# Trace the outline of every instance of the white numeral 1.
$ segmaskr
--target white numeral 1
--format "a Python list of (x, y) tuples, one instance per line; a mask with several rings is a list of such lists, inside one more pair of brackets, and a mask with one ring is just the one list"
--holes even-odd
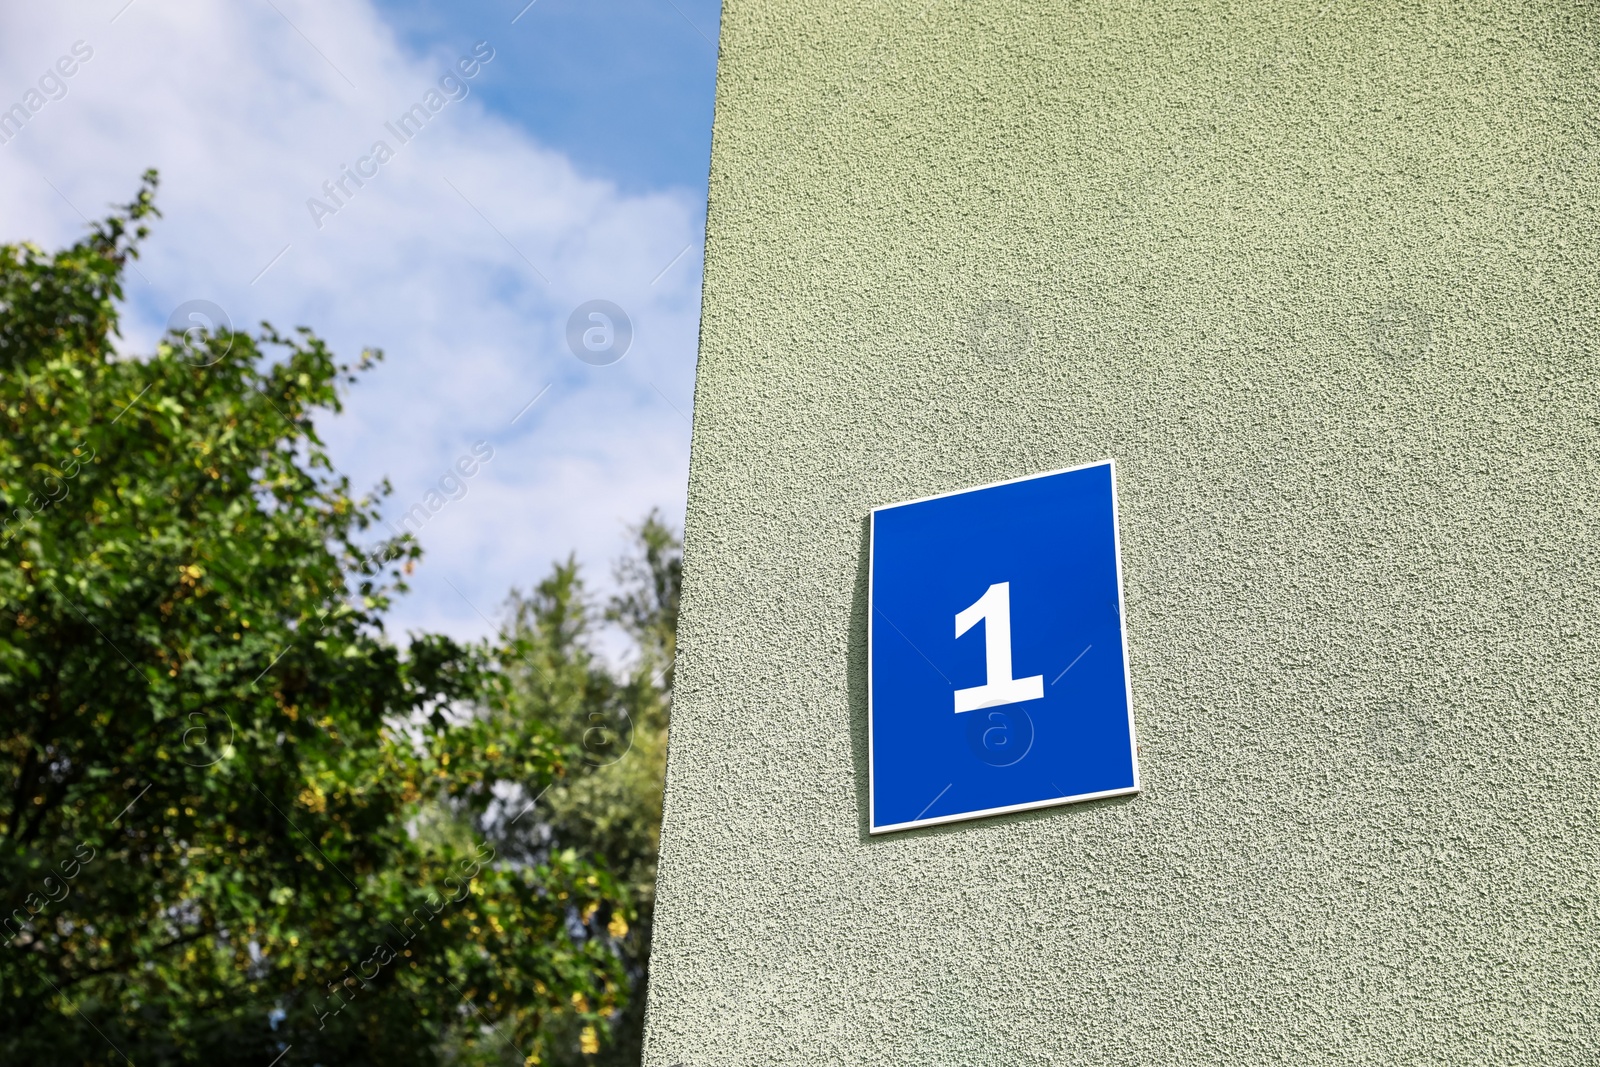
[(979, 600), (955, 615), (955, 635), (958, 639), (980, 620), (985, 621), (986, 683), (981, 686), (956, 690), (953, 695), (955, 713), (1043, 698), (1042, 675), (1019, 679), (1012, 678), (1012, 660), (1009, 582), (992, 584)]

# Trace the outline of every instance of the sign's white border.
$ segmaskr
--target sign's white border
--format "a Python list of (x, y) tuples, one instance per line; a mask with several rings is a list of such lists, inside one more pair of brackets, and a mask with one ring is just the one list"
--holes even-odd
[[(1121, 550), (1114, 458), (1108, 458), (1058, 470), (1037, 473), (880, 506), (872, 509), (869, 536), (867, 687), (869, 802), (869, 833), (876, 834), (942, 824), (1137, 793), (1141, 791), (1138, 750), (1135, 734), (1129, 646), (1123, 585)], [(872, 712), (872, 672), (875, 606), (873, 602), (873, 571), (876, 549), (876, 517), (879, 512), (908, 505), (1066, 473), (1101, 467), (1110, 467), (1115, 563), (1130, 749), (1134, 778), (1132, 787), (1074, 795), (880, 826), (876, 824), (874, 740), (874, 720)]]

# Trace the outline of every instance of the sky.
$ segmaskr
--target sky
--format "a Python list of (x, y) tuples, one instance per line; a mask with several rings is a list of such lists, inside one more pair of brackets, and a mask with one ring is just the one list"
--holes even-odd
[[(312, 327), (348, 363), (370, 346), (386, 357), (347, 392), (344, 413), (318, 420), (336, 466), (360, 489), (391, 481), (384, 517), (397, 522), (408, 513), (426, 556), (388, 622), (393, 636), (424, 629), (469, 638), (492, 633), (511, 587), (529, 588), (572, 551), (601, 595), (633, 525), (653, 507), (681, 525), (686, 485), (719, 6), (716, 0), (433, 0), (256, 0), (200, 5), (188, 0), (71, 0), (59, 4), (0, 6), (0, 111), (22, 104), (28, 120), (0, 132), (0, 241), (62, 247), (135, 193), (143, 169), (159, 168), (161, 214), (126, 282), (122, 351), (148, 355), (179, 308), (216, 307), (236, 329)], [(470, 479), (448, 480), (459, 459), (487, 455)]]

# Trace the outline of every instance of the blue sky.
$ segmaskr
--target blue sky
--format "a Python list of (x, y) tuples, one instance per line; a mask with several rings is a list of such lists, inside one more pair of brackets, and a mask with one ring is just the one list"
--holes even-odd
[(544, 143), (566, 154), (583, 172), (607, 178), (631, 192), (675, 186), (697, 190), (703, 202), (708, 163), (720, 3), (704, 0), (537, 0), (506, 34), (500, 30), (527, 2), (492, 0), (384, 2), (378, 5), (409, 47), (420, 53), (453, 48), (462, 37), (493, 37), (507, 61), (482, 88), (487, 107), (517, 120)]
[[(411, 515), (427, 556), (390, 625), (476, 636), (490, 631), (509, 588), (534, 584), (555, 560), (575, 551), (602, 593), (628, 527), (654, 506), (681, 523), (687, 474), (718, 8), (701, 0), (501, 1), (259, 0), (200, 6), (181, 0), (82, 0), (73, 4), (0, 7), (0, 108), (25, 100), (41, 75), (75, 48), (91, 56), (0, 150), (0, 240), (69, 243), (110, 204), (128, 200), (144, 167), (161, 169), (161, 219), (128, 281), (123, 350), (131, 356), (152, 351), (175, 309), (193, 299), (216, 303), (236, 327), (309, 325), (350, 361), (367, 345), (383, 349), (386, 360), (349, 391), (344, 414), (318, 424), (339, 467), (361, 488), (391, 481), (388, 519)], [(620, 360), (578, 358), (584, 323), (568, 327), (596, 299), (622, 308), (633, 342)], [(416, 512), (463, 455), (493, 455), (444, 507)], [(396, 120), (422, 104), (422, 131), (397, 137)], [(345, 167), (368, 175), (354, 185)]]

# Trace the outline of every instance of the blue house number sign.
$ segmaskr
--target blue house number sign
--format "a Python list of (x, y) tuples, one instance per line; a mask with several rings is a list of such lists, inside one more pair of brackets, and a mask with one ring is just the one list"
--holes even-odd
[(869, 743), (871, 832), (878, 833), (1132, 793), (1139, 789), (1122, 600), (1113, 465), (1109, 461), (878, 508), (872, 511), (869, 610)]

